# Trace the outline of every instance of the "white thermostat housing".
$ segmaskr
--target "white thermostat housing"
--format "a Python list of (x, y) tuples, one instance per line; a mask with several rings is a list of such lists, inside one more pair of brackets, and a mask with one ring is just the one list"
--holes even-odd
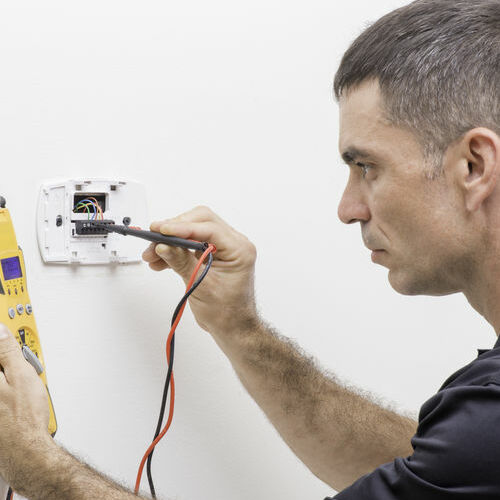
[(84, 178), (76, 179), (44, 181), (40, 187), (37, 209), (37, 236), (40, 252), (44, 262), (63, 264), (84, 264), (133, 263), (142, 261), (141, 255), (149, 242), (129, 235), (125, 236), (117, 233), (109, 233), (102, 235), (76, 235), (75, 220), (87, 220), (95, 214), (75, 210), (75, 206), (82, 200), (88, 197), (96, 199), (101, 207), (104, 219), (114, 221), (118, 225), (128, 225), (149, 230), (145, 186), (135, 181), (121, 179)]

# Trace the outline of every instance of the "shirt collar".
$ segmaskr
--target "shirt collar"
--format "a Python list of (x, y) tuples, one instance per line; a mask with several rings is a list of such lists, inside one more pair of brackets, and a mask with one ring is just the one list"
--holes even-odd
[[(495, 343), (492, 349), (478, 349), (478, 358), (485, 359), (494, 356), (498, 356), (499, 352), (494, 351), (500, 347), (500, 336)], [(471, 365), (478, 360), (473, 360), (467, 365), (457, 371), (450, 376), (448, 378), (443, 384), (439, 390), (440, 391), (442, 390), (452, 382), (460, 375), (469, 369)]]
[(499, 336), (496, 341), (492, 349), (478, 349), (478, 356), (479, 356), (485, 353), (491, 351), (489, 350), (495, 349), (500, 347), (500, 336)]

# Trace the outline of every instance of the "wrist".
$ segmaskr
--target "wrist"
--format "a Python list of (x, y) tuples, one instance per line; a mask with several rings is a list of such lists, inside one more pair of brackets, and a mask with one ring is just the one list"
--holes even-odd
[(37, 481), (30, 480), (34, 477), (48, 475), (49, 471), (54, 471), (54, 464), (56, 464), (62, 450), (54, 441), (48, 433), (41, 433), (37, 434), (26, 434), (19, 438), (14, 447), (14, 452), (3, 465), (2, 474), (7, 483), (11, 486), (13, 490), (25, 496), (32, 495), (36, 493), (29, 491), (29, 485)]
[(218, 325), (210, 332), (214, 338), (222, 340), (235, 341), (246, 338), (254, 332), (260, 329), (263, 322), (257, 311), (255, 309), (247, 310), (240, 310), (228, 311), (223, 311), (222, 319), (218, 321)]
[(257, 313), (244, 315), (240, 314), (223, 323), (224, 326), (210, 332), (215, 341), (220, 348), (232, 362), (236, 362), (247, 349), (253, 349), (255, 344), (259, 344), (262, 340), (258, 340), (265, 334), (266, 329), (264, 321)]

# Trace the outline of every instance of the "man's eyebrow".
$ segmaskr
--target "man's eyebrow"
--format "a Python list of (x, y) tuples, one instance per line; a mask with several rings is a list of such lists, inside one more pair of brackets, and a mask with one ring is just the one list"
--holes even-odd
[(374, 155), (367, 151), (354, 147), (349, 147), (340, 155), (345, 163), (350, 164), (360, 159), (363, 160), (374, 161), (377, 159)]

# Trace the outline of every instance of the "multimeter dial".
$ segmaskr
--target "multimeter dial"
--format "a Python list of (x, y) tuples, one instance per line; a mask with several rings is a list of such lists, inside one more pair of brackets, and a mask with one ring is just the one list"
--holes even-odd
[(39, 343), (37, 342), (36, 337), (33, 331), (28, 327), (22, 327), (16, 332), (16, 336), (21, 346), (26, 345), (30, 348), (33, 353), (39, 358), (41, 358), (37, 349)]

